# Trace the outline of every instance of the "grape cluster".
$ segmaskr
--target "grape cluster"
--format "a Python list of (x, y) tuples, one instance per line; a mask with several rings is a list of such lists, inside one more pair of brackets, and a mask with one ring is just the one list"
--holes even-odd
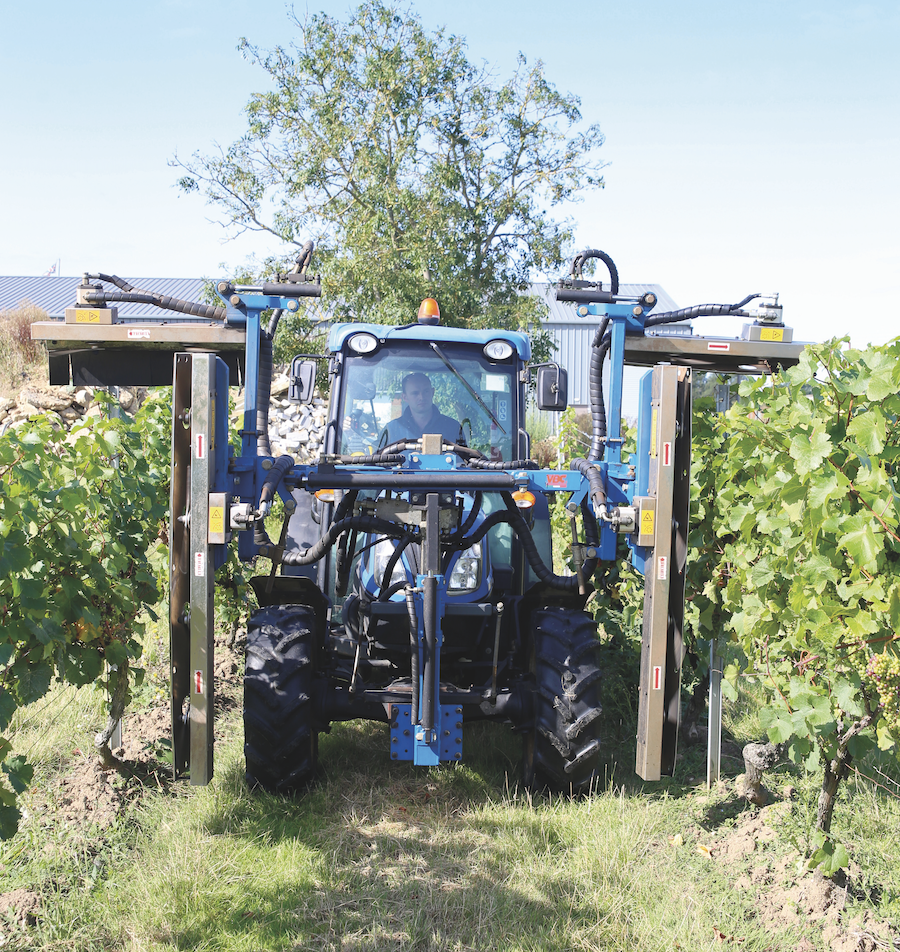
[(871, 677), (875, 684), (883, 711), (883, 715), (890, 728), (895, 731), (900, 730), (900, 656), (890, 651), (871, 655), (867, 665), (867, 674)]

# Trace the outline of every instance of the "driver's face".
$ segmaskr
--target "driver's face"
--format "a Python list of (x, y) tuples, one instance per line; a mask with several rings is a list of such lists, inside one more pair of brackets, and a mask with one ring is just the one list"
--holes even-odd
[(418, 381), (414, 381), (409, 384), (403, 394), (403, 398), (409, 405), (413, 413), (422, 414), (431, 408), (433, 399), (434, 389), (430, 384)]

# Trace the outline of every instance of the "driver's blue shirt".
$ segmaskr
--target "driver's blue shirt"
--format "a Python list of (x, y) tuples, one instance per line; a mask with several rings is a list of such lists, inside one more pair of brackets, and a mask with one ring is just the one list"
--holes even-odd
[(399, 417), (388, 422), (380, 434), (379, 446), (383, 446), (404, 440), (417, 440), (427, 433), (440, 433), (445, 441), (466, 446), (463, 434), (461, 424), (457, 421), (439, 412), (436, 407), (432, 405), (432, 415), (424, 427), (419, 427), (408, 406)]

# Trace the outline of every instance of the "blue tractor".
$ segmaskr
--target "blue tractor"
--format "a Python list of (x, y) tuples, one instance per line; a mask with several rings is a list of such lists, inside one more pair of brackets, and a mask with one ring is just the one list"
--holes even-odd
[[(762, 373), (797, 362), (802, 346), (793, 344), (776, 302), (747, 313), (745, 301), (654, 314), (655, 295), (621, 295), (615, 265), (606, 253), (592, 250), (579, 255), (554, 293), (595, 329), (588, 361), (592, 428), (589, 451), (563, 469), (546, 469), (533, 461), (525, 408), (557, 412), (567, 408), (567, 370), (554, 363), (534, 365), (527, 336), (507, 331), (458, 329), (441, 325), (437, 302), (425, 300), (417, 320), (402, 326), (356, 323), (332, 325), (324, 355), (300, 355), (292, 362), (290, 399), (311, 402), (320, 361), (326, 361), (331, 392), (322, 454), (312, 465), (272, 454), (267, 428), (274, 337), (281, 314), (321, 289), (307, 272), (313, 248), (306, 246), (293, 272), (258, 286), (217, 285), (222, 306), (163, 299), (151, 302), (192, 315), (198, 323), (141, 327), (118, 320), (113, 303), (154, 297), (111, 275), (86, 275), (65, 325), (35, 332), (51, 349), (51, 383), (156, 383), (174, 357), (170, 579), (173, 735), (176, 773), (206, 784), (213, 770), (213, 575), (234, 543), (242, 560), (271, 559), (272, 570), (252, 581), (259, 607), (249, 621), (244, 686), (245, 767), (249, 783), (283, 794), (303, 789), (316, 772), (318, 735), (335, 722), (363, 718), (386, 723), (386, 757), (428, 766), (463, 759), (463, 725), (474, 720), (500, 720), (523, 738), (523, 781), (566, 793), (591, 789), (602, 743), (597, 627), (584, 608), (597, 564), (627, 554), (645, 580), (636, 772), (650, 781), (674, 770), (679, 721), (683, 610), (689, 505), (692, 371)], [(624, 459), (621, 416), (624, 365), (648, 366), (641, 383), (636, 452)], [(560, 495), (571, 523), (571, 575), (554, 571), (549, 503)], [(694, 336), (685, 319), (715, 314), (748, 317), (741, 339)], [(237, 380), (245, 387), (240, 453), (228, 445), (228, 391)], [(584, 279), (581, 267), (593, 257), (607, 266), (609, 283)], [(269, 535), (277, 496), (284, 518), (275, 542)]]

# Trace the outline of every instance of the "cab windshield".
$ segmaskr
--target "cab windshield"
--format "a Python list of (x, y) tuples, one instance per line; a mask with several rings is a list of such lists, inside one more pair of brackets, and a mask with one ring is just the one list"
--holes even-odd
[(416, 439), (424, 432), (440, 432), (449, 442), (462, 442), (493, 460), (513, 460), (516, 412), (515, 358), (493, 363), (484, 354), (480, 346), (440, 343), (437, 350), (418, 340), (414, 345), (403, 343), (388, 343), (369, 356), (346, 356), (343, 365), (343, 404), (338, 417), (341, 421), (340, 445), (342, 454), (367, 455), (398, 439)]

